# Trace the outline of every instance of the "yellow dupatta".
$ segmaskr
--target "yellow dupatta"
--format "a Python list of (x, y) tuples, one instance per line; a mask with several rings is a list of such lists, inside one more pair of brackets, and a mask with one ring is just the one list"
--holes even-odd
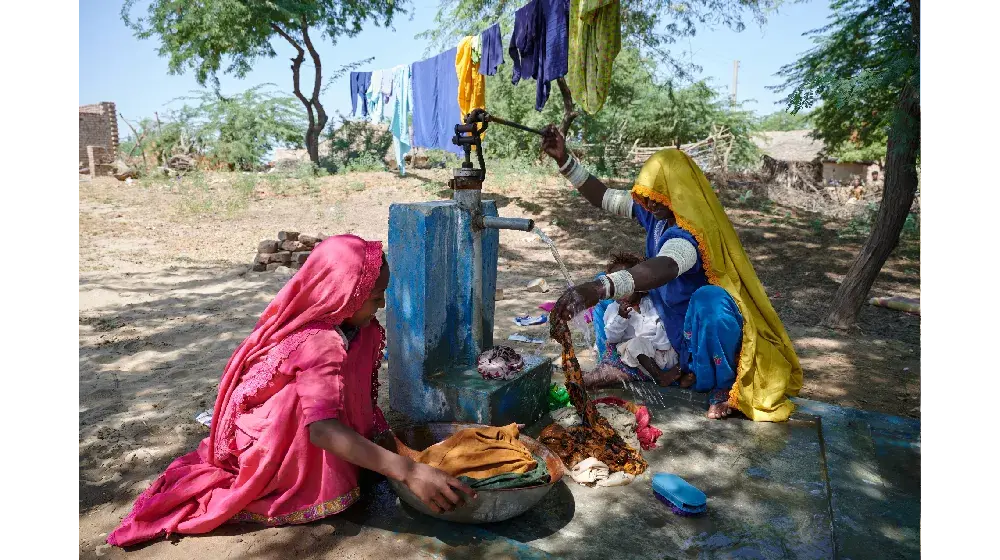
[(788, 397), (797, 395), (803, 384), (803, 374), (792, 344), (733, 228), (707, 178), (694, 161), (680, 149), (668, 148), (655, 153), (644, 164), (632, 189), (632, 195), (640, 205), (647, 198), (668, 206), (674, 214), (678, 225), (692, 234), (697, 240), (706, 276), (711, 284), (724, 288), (735, 301), (743, 316), (742, 344), (737, 366), (736, 378), (728, 402), (754, 421), (786, 421), (795, 408)]

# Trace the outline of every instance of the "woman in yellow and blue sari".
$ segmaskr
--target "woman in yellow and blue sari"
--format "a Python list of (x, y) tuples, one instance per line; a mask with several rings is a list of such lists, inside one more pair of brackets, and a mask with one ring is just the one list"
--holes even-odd
[(684, 152), (672, 148), (659, 151), (646, 161), (631, 190), (610, 189), (566, 152), (565, 139), (554, 126), (549, 126), (541, 146), (557, 163), (561, 172), (588, 202), (614, 214), (635, 219), (646, 231), (646, 260), (630, 269), (615, 272), (567, 290), (558, 300), (552, 315), (568, 319), (606, 299), (622, 299), (637, 291), (648, 292), (671, 342), (681, 358), (679, 375), (691, 372), (695, 377), (694, 390), (709, 393), (708, 418), (726, 418), (734, 409), (757, 421), (786, 421), (794, 408), (789, 397), (797, 395), (802, 385), (802, 371), (791, 342), (718, 199), (703, 172)]

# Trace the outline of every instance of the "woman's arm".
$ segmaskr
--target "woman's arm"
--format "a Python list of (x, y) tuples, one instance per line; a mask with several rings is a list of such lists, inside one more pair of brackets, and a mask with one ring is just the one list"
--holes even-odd
[(366, 469), (377, 472), (393, 480), (402, 481), (411, 467), (412, 460), (387, 450), (363, 437), (334, 418), (315, 422), (309, 425), (310, 442), (318, 447), (322, 448), (351, 463)]
[[(633, 287), (628, 293), (647, 292), (665, 285), (693, 268), (698, 262), (697, 248), (689, 241), (682, 238), (674, 237), (663, 243), (657, 255), (625, 271), (616, 272), (606, 276), (611, 286), (610, 294), (606, 292), (606, 287), (602, 281), (594, 281), (581, 284), (569, 289), (561, 295), (552, 311), (552, 316), (569, 320), (603, 299), (614, 298), (619, 299), (629, 294), (616, 292), (614, 283), (624, 280), (623, 285), (627, 288), (629, 276)], [(614, 278), (623, 274), (626, 278)]]
[(318, 447), (322, 448), (351, 463), (366, 469), (374, 471), (394, 480), (402, 482), (427, 505), (437, 511), (449, 511), (464, 501), (455, 490), (460, 491), (472, 498), (476, 498), (476, 493), (462, 482), (438, 469), (387, 450), (363, 437), (353, 430), (334, 419), (316, 421), (309, 425), (310, 442)]
[[(569, 157), (565, 147), (565, 138), (554, 125), (550, 125), (544, 129), (545, 135), (542, 141), (542, 148), (548, 155), (552, 157), (560, 168), (567, 164)], [(593, 175), (589, 175), (578, 190), (585, 199), (597, 208), (603, 208), (604, 195), (608, 190), (607, 186)]]

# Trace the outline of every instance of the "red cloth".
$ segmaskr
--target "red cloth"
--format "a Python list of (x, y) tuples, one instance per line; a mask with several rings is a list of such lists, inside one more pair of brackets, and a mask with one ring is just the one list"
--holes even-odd
[(634, 403), (615, 396), (608, 396), (592, 400), (595, 403), (602, 403), (609, 404), (625, 408), (635, 414), (637, 423), (637, 436), (643, 450), (649, 450), (655, 448), (657, 439), (661, 436), (663, 432), (651, 424), (651, 416), (646, 406), (641, 406)]
[(355, 313), (369, 296), (383, 262), (381, 244), (350, 236), (336, 236), (318, 244), (306, 263), (267, 307), (250, 336), (240, 344), (229, 361), (221, 381), (209, 437), (202, 441), (197, 450), (179, 458), (139, 497), (130, 513), (108, 538), (109, 545), (126, 546), (171, 533), (194, 534), (209, 532), (229, 520), (254, 521), (272, 525), (306, 522), (340, 512), (358, 498), (357, 467), (310, 443), (308, 425), (318, 420), (336, 418), (368, 438), (386, 425), (380, 410), (374, 405), (378, 370), (385, 341), (383, 328), (375, 321), (361, 329), (348, 346), (334, 327)]

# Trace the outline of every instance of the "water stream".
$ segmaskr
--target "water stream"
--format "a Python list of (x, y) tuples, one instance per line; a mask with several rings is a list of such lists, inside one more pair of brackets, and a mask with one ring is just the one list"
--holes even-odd
[[(536, 226), (533, 231), (549, 249), (560, 270), (561, 273), (567, 284), (567, 287), (572, 288), (574, 284), (553, 240), (546, 235), (540, 228)], [(594, 343), (593, 343), (590, 325), (586, 322), (585, 316), (586, 310), (577, 315), (570, 321), (570, 325), (583, 333), (588, 350), (594, 350)]]

